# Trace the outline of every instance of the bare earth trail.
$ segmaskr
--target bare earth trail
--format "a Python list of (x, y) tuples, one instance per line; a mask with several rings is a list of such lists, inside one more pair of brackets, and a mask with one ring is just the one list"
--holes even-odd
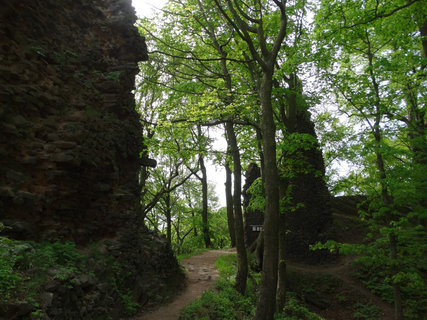
[[(185, 268), (187, 276), (185, 289), (175, 297), (173, 301), (168, 304), (162, 305), (157, 309), (131, 318), (127, 318), (127, 320), (177, 320), (182, 309), (191, 302), (201, 296), (203, 292), (213, 288), (218, 278), (219, 274), (215, 266), (215, 262), (220, 256), (235, 253), (235, 249), (229, 249), (227, 250), (214, 250), (208, 251), (181, 261), (181, 265)], [(334, 263), (327, 265), (314, 266), (292, 262), (288, 262), (288, 269), (311, 274), (331, 274), (339, 278), (369, 299), (374, 304), (378, 306), (382, 311), (381, 320), (388, 320), (393, 318), (393, 307), (374, 295), (358, 281), (350, 276), (351, 272), (351, 263), (354, 257), (343, 257)], [(339, 316), (340, 310), (326, 310), (327, 313), (319, 312), (326, 319), (345, 319)], [(332, 309), (340, 307), (337, 306), (331, 306)], [(332, 311), (332, 315), (328, 313)]]
[(219, 274), (215, 266), (215, 261), (221, 256), (234, 253), (236, 249), (230, 249), (228, 250), (214, 250), (208, 251), (181, 261), (181, 265), (185, 268), (187, 275), (187, 285), (185, 289), (169, 304), (160, 306), (160, 308), (151, 312), (132, 318), (134, 320), (177, 320), (180, 312), (187, 304), (200, 297), (203, 292), (206, 291), (214, 286), (218, 278)]

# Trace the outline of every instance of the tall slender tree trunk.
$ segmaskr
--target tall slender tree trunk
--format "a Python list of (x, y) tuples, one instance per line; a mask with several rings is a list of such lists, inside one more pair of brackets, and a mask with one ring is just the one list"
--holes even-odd
[(239, 149), (238, 148), (236, 136), (232, 122), (226, 122), (227, 139), (229, 143), (233, 161), (233, 175), (234, 179), (233, 198), (234, 220), (235, 226), (236, 246), (238, 259), (238, 268), (235, 287), (240, 293), (244, 295), (246, 290), (246, 285), (248, 270), (247, 256), (244, 238), (244, 231), (242, 210), (241, 197), (241, 165)]
[(208, 193), (207, 176), (207, 172), (203, 156), (200, 156), (199, 159), (200, 166), (202, 174), (201, 180), (202, 186), (202, 228), (203, 236), (206, 248), (211, 248), (212, 244), (210, 238), (210, 233), (208, 221)]
[(278, 278), (277, 301), (277, 309), (276, 307), (277, 312), (282, 312), (286, 302), (286, 273), (287, 269), (286, 262), (286, 217), (285, 213), (281, 213), (280, 218), (279, 244), (279, 255), (278, 274)]
[(169, 192), (165, 194), (165, 205), (166, 209), (165, 212), (167, 223), (167, 240), (170, 245), (172, 244), (171, 236), (172, 230), (172, 219), (171, 215), (170, 198), (170, 194)]
[[(286, 212), (281, 212), (280, 215), (279, 238), (279, 253), (278, 276), (277, 303), (276, 312), (282, 312), (286, 302), (286, 273), (287, 269), (286, 262), (286, 235), (287, 231), (286, 222)], [(286, 195), (286, 193), (289, 183), (283, 179), (280, 179), (280, 187), (279, 191), (280, 199), (283, 199)]]
[[(380, 125), (383, 114), (381, 112), (381, 103), (380, 88), (374, 73), (374, 54), (371, 50), (371, 44), (369, 35), (366, 31), (367, 56), (366, 56), (369, 66), (369, 72), (371, 83), (373, 87), (375, 95), (375, 121), (372, 128), (372, 131), (376, 144), (375, 152), (376, 156), (376, 165), (380, 177), (381, 195), (381, 199), (384, 206), (391, 210), (393, 209), (394, 204), (394, 200), (387, 186), (387, 175), (382, 150), (382, 134)], [(395, 320), (404, 320), (402, 306), (401, 290), (399, 284), (393, 281), (392, 287), (393, 287), (394, 304), (395, 310)], [(397, 257), (397, 247), (398, 245), (396, 236), (392, 230), (389, 235), (389, 245), (391, 262), (393, 266), (391, 272), (392, 277), (398, 272)], [(393, 218), (389, 212), (389, 216), (384, 220), (388, 222), (389, 227)]]
[[(380, 175), (381, 195), (382, 201), (387, 208), (392, 209), (393, 205), (393, 198), (389, 194), (386, 182), (387, 176), (385, 168), (384, 160), (380, 152), (376, 151), (376, 161), (377, 169)], [(395, 320), (404, 320), (402, 305), (402, 301), (400, 285), (393, 281), (392, 283), (393, 291), (395, 318)], [(397, 264), (398, 241), (396, 236), (392, 231), (388, 237), (389, 242), (390, 256), (392, 263), (391, 274), (395, 275), (399, 272)], [(374, 127), (374, 136), (377, 143), (377, 150), (380, 150), (381, 138), (380, 128), (379, 125), (378, 119)], [(391, 220), (391, 216), (390, 218), (385, 220), (387, 221)]]
[(193, 224), (193, 233), (196, 238), (198, 235), (198, 233), (195, 221), (195, 216), (193, 208), (191, 212)]
[(278, 270), (278, 241), (279, 237), (278, 233), (279, 229), (279, 181), (276, 158), (275, 126), (271, 99), (273, 68), (270, 71), (264, 70), (259, 94), (262, 107), (262, 131), (263, 141), (265, 185), (265, 203), (264, 236), (264, 245), (263, 268), (258, 300), (254, 320), (273, 320), (275, 311)]
[(263, 139), (261, 130), (257, 128), (256, 130), (257, 146), (258, 151), (260, 159), (260, 167), (262, 183), (263, 187), (265, 183), (264, 174), (264, 167), (265, 169), (264, 160), (264, 154), (262, 144)]
[[(226, 203), (227, 215), (228, 227), (231, 243), (231, 247), (235, 247), (236, 245), (235, 227), (234, 216), (233, 204), (232, 187), (232, 172), (229, 166), (229, 161), (227, 158), (225, 165), (226, 178), (225, 187)], [(231, 152), (229, 147), (227, 148), (228, 152), (227, 153)]]
[[(395, 283), (393, 280), (392, 288), (393, 286), (394, 306), (395, 316), (395, 320), (404, 320), (402, 304), (402, 300), (400, 287), (398, 283)], [(395, 234), (390, 232), (389, 236), (390, 254), (390, 255), (393, 262), (397, 261), (397, 238)], [(396, 266), (392, 266), (392, 273), (397, 275), (398, 271), (398, 270)]]

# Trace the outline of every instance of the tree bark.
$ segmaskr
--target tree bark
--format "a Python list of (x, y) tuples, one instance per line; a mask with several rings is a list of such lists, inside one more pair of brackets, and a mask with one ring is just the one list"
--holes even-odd
[(202, 175), (201, 179), (202, 187), (202, 228), (203, 236), (206, 248), (211, 248), (212, 244), (210, 238), (210, 233), (208, 221), (208, 193), (207, 176), (207, 172), (203, 156), (199, 156), (199, 161)]
[(236, 246), (238, 259), (238, 269), (236, 277), (236, 282), (235, 286), (237, 291), (244, 295), (246, 290), (246, 285), (248, 270), (247, 256), (244, 238), (244, 231), (242, 210), (241, 197), (241, 165), (239, 149), (238, 148), (236, 136), (232, 122), (227, 122), (226, 125), (227, 139), (229, 143), (233, 161), (233, 175), (234, 179), (233, 198), (234, 220), (235, 226)]
[[(373, 65), (374, 54), (371, 50), (371, 44), (368, 33), (366, 33), (367, 46), (367, 58), (369, 65), (369, 72), (371, 83), (374, 89), (375, 97), (375, 122), (371, 130), (373, 134), (376, 144), (375, 152), (376, 156), (376, 164), (379, 174), (381, 190), (381, 199), (384, 206), (392, 211), (394, 205), (394, 201), (393, 197), (390, 193), (387, 184), (387, 175), (382, 149), (382, 133), (380, 123), (383, 115), (381, 112), (381, 98), (379, 89), (379, 85), (374, 73), (374, 63)], [(397, 238), (393, 230), (389, 235), (389, 241), (390, 257), (392, 266), (391, 273), (391, 277), (397, 274), (399, 270), (397, 263), (397, 246), (398, 248)], [(393, 287), (394, 304), (395, 310), (395, 320), (404, 320), (402, 306), (401, 292), (399, 284), (393, 281), (392, 287)], [(390, 214), (385, 220), (390, 226), (393, 218)]]
[(169, 192), (165, 194), (164, 202), (165, 200), (165, 212), (167, 223), (167, 240), (170, 245), (172, 244), (171, 236), (172, 230), (172, 219), (171, 215), (170, 198), (170, 194)]
[(262, 107), (262, 131), (263, 141), (265, 184), (265, 195), (266, 197), (264, 227), (264, 244), (263, 269), (256, 310), (254, 320), (272, 320), (274, 317), (276, 301), (276, 293), (278, 273), (278, 250), (279, 212), (279, 191), (278, 187), (279, 183), (276, 156), (275, 126), (271, 99), (273, 68), (270, 70), (265, 70), (263, 76), (259, 94)]
[[(286, 222), (286, 212), (281, 212), (280, 215), (279, 238), (279, 253), (278, 276), (277, 304), (276, 312), (282, 312), (284, 308), (286, 301), (286, 272), (287, 268), (286, 263), (286, 235), (287, 231)], [(280, 186), (279, 193), (281, 199), (286, 196), (286, 190), (288, 186), (287, 182), (282, 180)]]
[[(226, 160), (225, 166), (226, 176), (225, 189), (227, 214), (228, 228), (230, 236), (231, 243), (231, 247), (235, 247), (236, 245), (235, 227), (234, 218), (233, 202), (232, 189), (232, 172), (229, 166), (229, 160)], [(229, 146), (227, 149), (230, 150)]]
[[(404, 320), (402, 304), (402, 300), (400, 287), (398, 283), (395, 283), (394, 280), (392, 284), (393, 290), (394, 302), (395, 320)], [(393, 262), (397, 261), (397, 240), (396, 235), (391, 233), (389, 236), (390, 254)], [(392, 274), (396, 274), (398, 273), (397, 266), (396, 267), (394, 262), (392, 268)]]

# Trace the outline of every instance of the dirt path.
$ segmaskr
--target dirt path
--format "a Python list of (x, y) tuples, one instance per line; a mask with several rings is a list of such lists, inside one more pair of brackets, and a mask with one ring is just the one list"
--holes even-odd
[(177, 320), (179, 316), (179, 311), (192, 301), (200, 297), (203, 292), (213, 287), (218, 278), (219, 274), (215, 267), (215, 260), (221, 256), (235, 252), (234, 248), (229, 250), (216, 250), (208, 251), (196, 256), (187, 259), (183, 259), (181, 263), (185, 268), (187, 273), (187, 287), (170, 303), (166, 305), (160, 306), (160, 308), (152, 312), (132, 318), (134, 320)]

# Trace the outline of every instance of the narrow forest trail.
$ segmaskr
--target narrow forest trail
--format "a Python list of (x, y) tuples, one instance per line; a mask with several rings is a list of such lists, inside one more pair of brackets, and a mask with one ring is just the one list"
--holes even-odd
[(177, 320), (179, 316), (180, 311), (188, 304), (201, 296), (203, 292), (213, 287), (219, 277), (219, 273), (215, 266), (215, 261), (221, 256), (233, 253), (236, 249), (230, 249), (228, 250), (211, 250), (195, 256), (182, 260), (181, 265), (185, 268), (187, 275), (187, 286), (180, 294), (176, 296), (174, 300), (168, 304), (160, 306), (159, 308), (151, 312), (131, 318), (133, 320)]
[[(235, 253), (235, 249), (229, 249), (227, 250), (213, 250), (182, 260), (181, 265), (185, 268), (187, 276), (186, 282), (186, 288), (181, 292), (169, 303), (161, 306), (157, 309), (126, 319), (129, 320), (177, 320), (182, 309), (194, 300), (200, 297), (203, 292), (213, 288), (219, 276), (219, 273), (215, 266), (215, 262), (220, 256)], [(374, 305), (379, 307), (382, 314), (379, 319), (384, 320), (388, 320), (393, 318), (394, 312), (393, 307), (382, 300), (373, 294), (357, 279), (352, 276), (352, 271), (351, 264), (355, 257), (347, 257), (343, 256), (333, 263), (324, 265), (309, 265), (292, 262), (288, 262), (287, 266), (290, 271), (293, 270), (301, 273), (317, 275), (329, 274), (341, 280), (346, 288), (350, 290), (356, 296), (362, 296), (366, 298)], [(325, 310), (315, 311), (326, 319), (335, 320), (349, 319), (349, 312), (338, 303), (333, 303)]]

